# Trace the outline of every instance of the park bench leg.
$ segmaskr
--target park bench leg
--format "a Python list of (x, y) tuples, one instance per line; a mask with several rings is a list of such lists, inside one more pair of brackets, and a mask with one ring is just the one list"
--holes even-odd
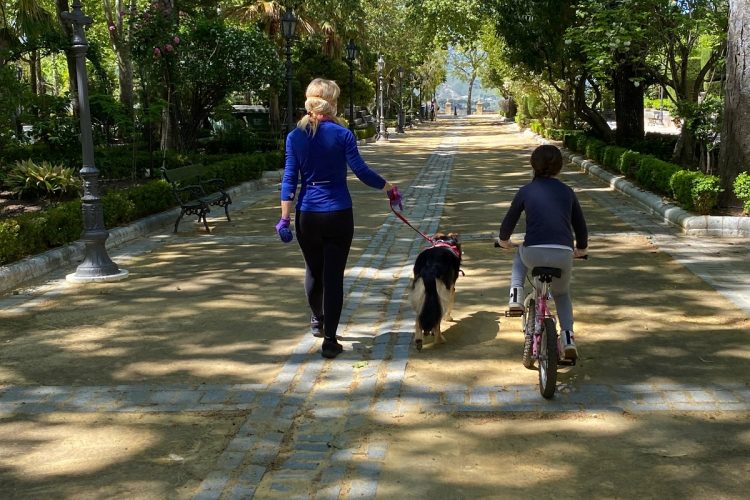
[(178, 226), (181, 220), (185, 213), (184, 209), (183, 209), (177, 219), (174, 226), (174, 233), (177, 233), (178, 231)]
[(201, 220), (201, 216), (204, 224), (204, 226), (207, 232), (209, 233), (211, 232), (209, 227), (207, 223), (207, 211), (203, 211), (200, 215), (199, 213), (199, 221)]

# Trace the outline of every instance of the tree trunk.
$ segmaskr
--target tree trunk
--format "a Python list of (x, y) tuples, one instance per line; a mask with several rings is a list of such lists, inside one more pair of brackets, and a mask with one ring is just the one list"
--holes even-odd
[(103, 3), (104, 14), (108, 24), (111, 46), (116, 56), (116, 60), (118, 68), (118, 80), (120, 96), (120, 101), (129, 117), (132, 116), (134, 99), (133, 95), (133, 69), (132, 58), (126, 41), (124, 37), (124, 16), (120, 14), (122, 12), (131, 11), (135, 3), (131, 0), (128, 7), (123, 7), (123, 0), (117, 0), (116, 4), (112, 5), (111, 0), (104, 0)]
[(741, 171), (750, 171), (750, 32), (747, 28), (750, 24), (750, 0), (729, 0), (729, 24), (727, 50), (725, 107), (721, 137), (721, 148), (718, 168), (722, 186), (724, 190), (720, 196), (719, 203), (723, 206), (737, 204), (737, 199), (733, 192), (733, 184), (736, 177)]
[(475, 78), (471, 78), (469, 82), (468, 92), (467, 99), (467, 116), (468, 116), (472, 114), (472, 106), (471, 108), (472, 100), (472, 95)]
[(586, 97), (586, 83), (587, 79), (585, 75), (582, 75), (576, 84), (575, 93), (575, 111), (578, 116), (592, 127), (594, 134), (600, 137), (606, 142), (612, 142), (613, 134), (611, 129), (602, 115), (587, 104)]
[(630, 79), (636, 77), (635, 67), (629, 63), (623, 63), (614, 70), (613, 81), (615, 102), (616, 128), (615, 134), (618, 144), (629, 144), (644, 138), (644, 125), (643, 86)]
[(697, 146), (694, 132), (683, 124), (678, 140), (675, 145), (674, 151), (672, 155), (671, 161), (676, 164), (686, 166), (694, 166), (698, 163), (698, 159), (696, 155)]
[(38, 61), (38, 50), (32, 50), (29, 55), (29, 80), (31, 91), (34, 95), (38, 95), (38, 75), (37, 71), (38, 67), (37, 63)]

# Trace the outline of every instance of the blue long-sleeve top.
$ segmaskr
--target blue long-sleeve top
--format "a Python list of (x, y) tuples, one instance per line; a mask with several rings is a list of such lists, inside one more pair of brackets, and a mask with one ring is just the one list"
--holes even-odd
[(509, 240), (522, 212), (526, 212), (526, 229), (524, 246), (547, 245), (559, 245), (573, 248), (573, 233), (575, 233), (575, 246), (579, 249), (586, 249), (588, 245), (588, 234), (585, 219), (579, 202), (573, 190), (559, 179), (552, 177), (536, 177), (533, 181), (520, 188), (516, 194), (506, 215), (502, 222), (499, 234), (501, 240)]
[(316, 134), (312, 136), (305, 130), (296, 128), (287, 135), (285, 167), (281, 185), (281, 201), (294, 200), (298, 183), (301, 178), (301, 187), (295, 208), (301, 211), (321, 212), (342, 210), (352, 207), (352, 200), (347, 185), (347, 164), (363, 183), (373, 188), (382, 189), (387, 181), (369, 167), (359, 154), (355, 137), (351, 131), (335, 122), (326, 120), (319, 123)]

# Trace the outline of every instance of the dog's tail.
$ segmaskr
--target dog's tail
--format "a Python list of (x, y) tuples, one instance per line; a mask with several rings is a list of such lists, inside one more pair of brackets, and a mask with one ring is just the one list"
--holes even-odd
[(434, 274), (427, 272), (420, 277), (424, 287), (424, 302), (422, 307), (418, 314), (418, 319), (423, 331), (429, 332), (439, 325), (442, 318), (442, 308), (436, 284), (436, 278)]

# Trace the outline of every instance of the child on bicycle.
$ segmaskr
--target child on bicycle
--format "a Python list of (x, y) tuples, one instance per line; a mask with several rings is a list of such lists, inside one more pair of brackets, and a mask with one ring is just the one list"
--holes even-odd
[(522, 212), (525, 212), (526, 230), (524, 241), (513, 258), (509, 305), (511, 311), (523, 311), (524, 292), (523, 287), (528, 271), (534, 267), (543, 266), (561, 269), (561, 278), (552, 280), (551, 289), (561, 327), (562, 346), (565, 358), (574, 360), (578, 357), (573, 330), (573, 307), (569, 292), (573, 258), (582, 258), (587, 255), (588, 235), (585, 219), (577, 197), (571, 188), (557, 178), (562, 166), (562, 156), (560, 150), (552, 145), (541, 145), (533, 151), (530, 161), (534, 175), (533, 180), (518, 190), (501, 225), (498, 242), (501, 247), (508, 249), (513, 247), (510, 238)]

